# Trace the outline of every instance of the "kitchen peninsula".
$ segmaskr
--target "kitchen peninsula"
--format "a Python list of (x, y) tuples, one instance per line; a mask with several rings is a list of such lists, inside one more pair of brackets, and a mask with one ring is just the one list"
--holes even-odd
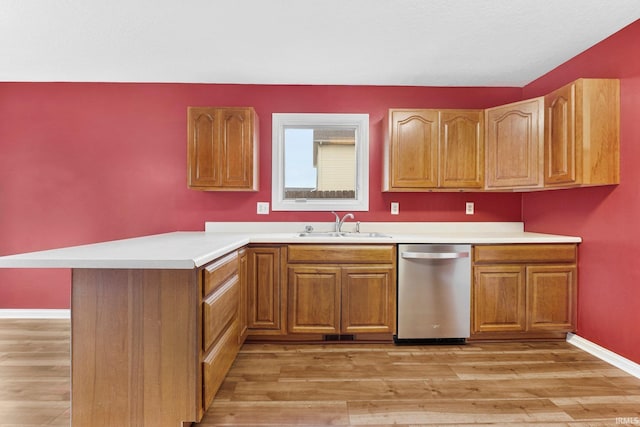
[[(251, 223), (206, 223), (206, 232), (178, 232), (4, 257), (0, 257), (0, 268), (72, 268), (71, 318), (72, 322), (72, 426), (97, 427), (117, 426), (174, 427), (200, 421), (247, 334), (246, 307), (252, 296), (247, 294), (247, 267), (244, 248), (250, 245), (335, 244), (392, 246), (401, 243), (465, 243), (474, 245), (577, 244), (582, 240), (578, 237), (523, 232), (523, 223), (362, 223), (360, 231), (386, 233), (390, 237), (358, 237), (356, 233), (346, 237), (301, 237), (299, 232), (308, 224), (292, 223), (271, 223), (269, 234), (258, 232), (265, 224)], [(317, 230), (331, 230), (332, 223), (310, 224)]]

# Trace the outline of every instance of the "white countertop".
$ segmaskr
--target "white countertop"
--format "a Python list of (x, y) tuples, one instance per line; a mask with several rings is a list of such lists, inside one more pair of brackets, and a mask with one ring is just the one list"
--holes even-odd
[[(267, 233), (256, 231), (253, 226), (244, 225), (244, 233), (232, 225), (224, 227), (232, 232), (211, 231), (212, 227), (207, 222), (207, 232), (177, 232), (36, 252), (0, 257), (0, 268), (81, 268), (146, 269), (191, 269), (199, 267), (227, 253), (250, 243), (329, 243), (344, 244), (385, 243), (389, 244), (412, 243), (458, 243), (481, 244), (516, 243), (581, 243), (580, 237), (524, 232), (518, 227), (473, 227), (452, 223), (444, 223), (454, 226), (420, 227), (405, 226), (396, 228), (396, 232), (390, 231), (390, 226), (379, 223), (376, 230), (392, 236), (375, 238), (359, 237), (299, 237), (300, 229), (278, 226), (268, 227), (276, 232)], [(362, 224), (362, 232), (374, 231), (375, 223)], [(322, 223), (317, 230), (328, 230)], [(415, 233), (406, 231), (415, 228)], [(263, 222), (260, 227), (266, 228)]]
[(0, 267), (33, 268), (112, 268), (135, 269), (191, 269), (205, 264), (214, 259), (249, 243), (249, 235), (197, 232), (175, 232), (78, 246), (0, 257)]

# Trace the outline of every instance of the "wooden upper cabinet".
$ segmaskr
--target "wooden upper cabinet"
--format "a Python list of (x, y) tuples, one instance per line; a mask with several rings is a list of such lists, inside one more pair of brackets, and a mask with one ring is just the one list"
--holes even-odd
[(575, 183), (576, 175), (575, 162), (576, 158), (574, 109), (575, 105), (575, 85), (571, 84), (555, 91), (551, 94), (545, 97), (545, 154), (544, 177), (545, 185), (561, 183)]
[(188, 186), (192, 189), (218, 191), (255, 191), (259, 188), (257, 184), (258, 174), (258, 119), (253, 108), (247, 107), (226, 108), (212, 107), (188, 107)]
[(391, 110), (389, 114), (389, 166), (390, 181), (388, 190), (393, 189), (403, 189), (408, 190), (424, 188), (432, 188), (438, 185), (437, 177), (438, 159), (438, 112), (431, 110)]
[(544, 131), (544, 98), (541, 97), (492, 108), (486, 110), (486, 189), (499, 189), (542, 188), (543, 182)]
[(483, 112), (479, 110), (423, 110), (391, 109), (389, 113), (387, 123), (388, 129), (386, 134), (383, 185), (383, 191), (412, 191), (431, 190), (441, 188), (483, 188)]
[(620, 92), (618, 79), (580, 79), (545, 96), (481, 110), (390, 109), (385, 124), (383, 191), (437, 191), (458, 190), (519, 191), (619, 184), (619, 162)]
[(619, 184), (619, 81), (615, 79), (580, 79), (551, 93), (544, 98), (545, 110), (545, 138), (544, 181), (545, 187), (564, 187)]
[(447, 110), (440, 112), (440, 145), (440, 177), (439, 186), (450, 188), (482, 188), (484, 184), (484, 136), (483, 111)]

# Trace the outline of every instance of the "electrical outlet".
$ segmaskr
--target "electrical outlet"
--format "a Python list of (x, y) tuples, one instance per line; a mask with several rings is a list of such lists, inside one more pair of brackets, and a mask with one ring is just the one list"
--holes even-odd
[(391, 214), (394, 215), (398, 215), (399, 213), (399, 202), (391, 202)]
[(268, 215), (270, 206), (269, 207), (269, 202), (257, 202), (257, 214), (264, 215)]
[(468, 215), (473, 215), (474, 213), (474, 202), (466, 202), (466, 209), (465, 213)]

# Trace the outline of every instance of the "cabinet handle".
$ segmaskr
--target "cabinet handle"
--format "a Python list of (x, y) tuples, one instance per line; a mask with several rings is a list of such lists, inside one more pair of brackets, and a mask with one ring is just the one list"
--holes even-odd
[(469, 252), (448, 252), (436, 253), (414, 252), (402, 252), (401, 257), (405, 259), (448, 259), (469, 258)]
[(212, 272), (223, 265), (236, 260), (238, 257), (238, 253), (239, 252), (235, 251), (225, 256), (215, 261), (211, 264), (205, 267), (206, 270), (211, 273)]
[(203, 301), (210, 305), (213, 305), (214, 301), (218, 299), (228, 291), (231, 287), (235, 286), (238, 281), (239, 281), (239, 277), (237, 275), (233, 276), (227, 281), (218, 287), (205, 298)]

